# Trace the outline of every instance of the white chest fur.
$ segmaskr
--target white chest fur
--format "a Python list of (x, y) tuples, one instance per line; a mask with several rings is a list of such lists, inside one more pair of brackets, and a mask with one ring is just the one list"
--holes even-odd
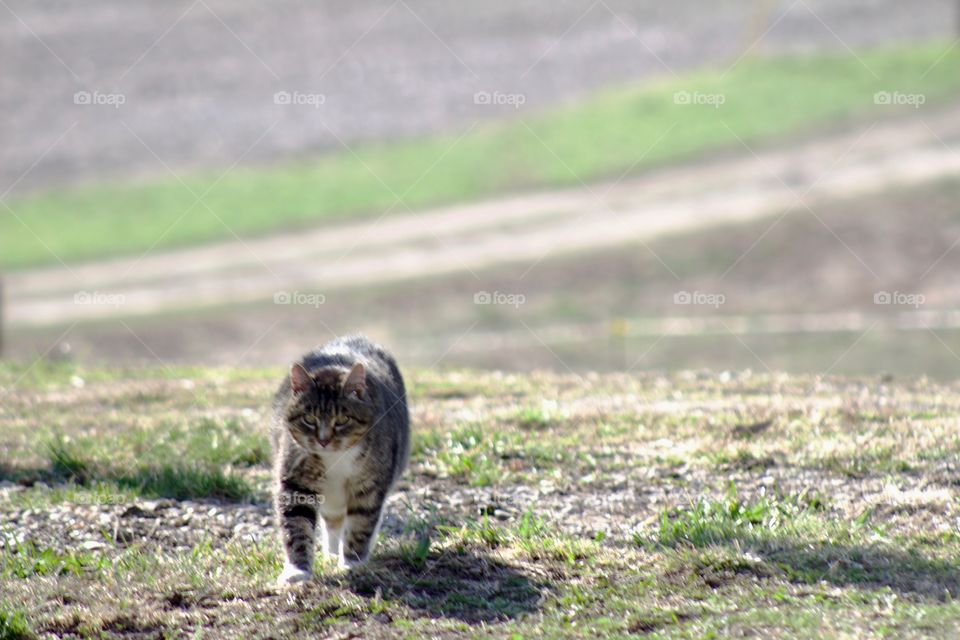
[(321, 488), (323, 500), (319, 510), (327, 517), (343, 516), (347, 511), (346, 486), (349, 479), (357, 473), (357, 462), (360, 452), (358, 448), (353, 448), (349, 450), (319, 454), (324, 463), (325, 473)]

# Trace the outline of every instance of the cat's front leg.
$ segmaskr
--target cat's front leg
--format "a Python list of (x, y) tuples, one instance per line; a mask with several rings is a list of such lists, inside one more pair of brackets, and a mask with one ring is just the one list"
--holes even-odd
[(366, 562), (375, 542), (382, 515), (382, 503), (372, 507), (354, 506), (348, 509), (346, 534), (344, 542), (344, 562), (347, 567), (360, 565)]
[(282, 539), (286, 557), (284, 568), (278, 580), (281, 585), (292, 584), (309, 580), (311, 576), (315, 544), (315, 532), (317, 517), (317, 496), (308, 490), (284, 481), (277, 494), (276, 503)]
[(324, 512), (323, 519), (325, 534), (325, 550), (327, 554), (335, 559), (339, 564), (343, 564), (342, 545), (342, 540), (344, 527), (346, 518), (344, 513), (333, 515), (329, 515)]

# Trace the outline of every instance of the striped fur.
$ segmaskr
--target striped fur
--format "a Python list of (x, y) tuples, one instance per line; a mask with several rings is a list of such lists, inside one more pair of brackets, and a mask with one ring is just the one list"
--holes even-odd
[(385, 499), (404, 470), (409, 452), (409, 419), (403, 379), (393, 358), (386, 350), (359, 335), (335, 340), (307, 354), (295, 364), (276, 393), (270, 432), (274, 455), (274, 500), (279, 529), (287, 559), (280, 581), (285, 584), (310, 579), (318, 526), (325, 552), (336, 558), (340, 566), (352, 566), (366, 561), (376, 539)]

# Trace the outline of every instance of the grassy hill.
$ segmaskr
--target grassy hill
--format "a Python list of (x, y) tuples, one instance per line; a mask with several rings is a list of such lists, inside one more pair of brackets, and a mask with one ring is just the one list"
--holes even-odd
[(913, 110), (917, 95), (929, 106), (960, 92), (960, 52), (949, 43), (900, 46), (845, 55), (827, 54), (745, 59), (732, 68), (721, 67), (604, 91), (585, 100), (538, 113), (521, 112), (503, 121), (482, 123), (461, 133), (387, 144), (366, 144), (314, 159), (266, 167), (238, 167), (224, 172), (186, 173), (127, 183), (101, 184), (9, 198), (0, 217), (0, 268), (6, 269), (143, 252), (317, 224), (327, 221), (480, 198), (516, 190), (617, 178), (628, 173), (696, 157), (706, 152), (795, 135), (846, 119)]
[[(950, 180), (818, 204), (815, 216), (803, 209), (761, 220), (703, 229), (616, 249), (546, 257), (531, 270), (529, 262), (400, 283), (329, 292), (321, 311), (309, 305), (253, 304), (29, 331), (12, 331), (9, 337), (10, 356), (29, 360), (65, 339), (78, 361), (143, 362), (213, 362), (276, 363), (277, 353), (296, 354), (305, 341), (322, 341), (331, 334), (362, 330), (389, 343), (407, 363), (427, 366), (440, 360), (452, 366), (521, 371), (536, 368), (591, 370), (773, 369), (796, 372), (827, 371), (846, 376), (885, 371), (901, 378), (926, 374), (945, 381), (956, 378), (960, 333), (955, 326), (940, 326), (928, 314), (947, 314), (960, 305), (954, 274), (960, 269), (960, 181)], [(761, 318), (780, 314), (834, 314), (841, 317), (817, 331), (734, 332), (740, 317)], [(673, 315), (714, 322), (714, 329), (695, 335), (660, 333)], [(886, 290), (923, 294), (926, 303), (920, 307), (874, 304), (875, 293)], [(674, 304), (674, 295), (681, 290), (724, 294), (723, 306)], [(521, 306), (472, 304), (477, 291), (499, 291), (526, 297)], [(863, 315), (864, 324), (845, 325), (844, 314)], [(897, 328), (912, 321), (913, 329)]]
[(945, 637), (953, 633), (960, 611), (957, 463), (960, 389), (919, 380), (896, 384), (880, 380), (727, 373), (562, 376), (422, 371), (409, 373), (416, 444), (409, 469), (389, 507), (379, 547), (369, 567), (347, 574), (325, 566), (312, 584), (284, 593), (272, 586), (281, 564), (268, 505), (265, 412), (278, 372), (265, 370), (190, 369), (107, 371), (43, 364), (0, 367), (0, 544), (0, 639), (42, 635), (110, 637), (314, 637), (322, 635), (377, 637), (887, 637)]

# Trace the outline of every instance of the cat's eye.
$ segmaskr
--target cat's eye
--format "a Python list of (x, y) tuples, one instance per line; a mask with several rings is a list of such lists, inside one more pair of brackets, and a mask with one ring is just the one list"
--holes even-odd
[(302, 418), (301, 423), (309, 429), (314, 429), (319, 425), (318, 421), (316, 417), (312, 415), (307, 415)]
[(334, 425), (338, 427), (344, 426), (350, 422), (350, 418), (344, 415), (338, 415), (334, 420)]

